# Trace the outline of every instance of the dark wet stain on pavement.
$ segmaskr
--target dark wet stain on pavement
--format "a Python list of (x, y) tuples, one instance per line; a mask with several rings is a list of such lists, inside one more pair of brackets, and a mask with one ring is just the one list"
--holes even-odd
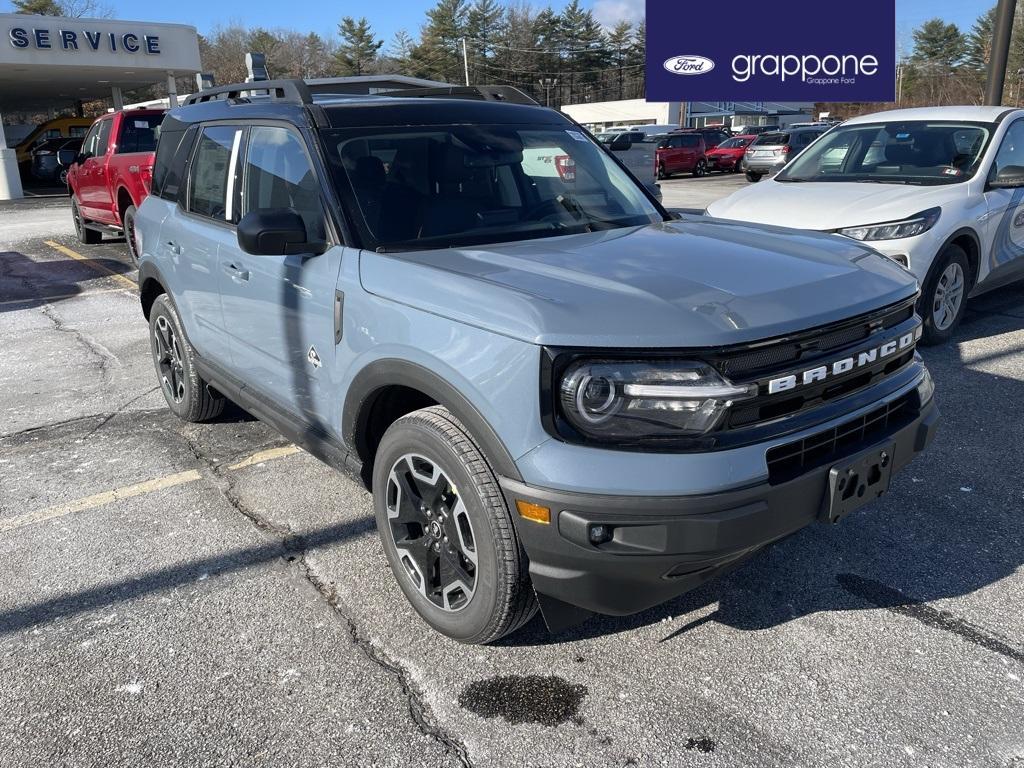
[(471, 683), (460, 693), (459, 702), (461, 706), (483, 718), (501, 717), (512, 724), (535, 723), (547, 726), (555, 726), (568, 721), (580, 722), (579, 709), (588, 691), (585, 685), (572, 684), (560, 677), (529, 675), (525, 676), (499, 676)]
[(852, 574), (838, 574), (837, 580), (842, 588), (849, 593), (894, 613), (912, 618), (928, 626), (952, 633), (971, 643), (1024, 664), (1024, 651), (1013, 647), (981, 628), (946, 611), (940, 611), (883, 583)]
[(684, 745), (686, 750), (695, 750), (702, 753), (710, 753), (714, 751), (716, 747), (716, 743), (712, 739), (705, 737), (699, 738), (688, 738)]

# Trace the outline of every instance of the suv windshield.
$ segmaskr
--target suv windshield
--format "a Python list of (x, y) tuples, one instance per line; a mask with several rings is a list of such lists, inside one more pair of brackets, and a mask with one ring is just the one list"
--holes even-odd
[(455, 247), (636, 226), (661, 221), (661, 213), (626, 172), (582, 132), (545, 125), (466, 125), (331, 130), (322, 133), (340, 193), (348, 199), (365, 247), (389, 250)]
[(829, 181), (933, 185), (958, 183), (969, 179), (976, 171), (992, 131), (989, 124), (914, 121), (882, 124), (862, 124), (836, 128), (801, 155), (775, 179), (782, 182)]

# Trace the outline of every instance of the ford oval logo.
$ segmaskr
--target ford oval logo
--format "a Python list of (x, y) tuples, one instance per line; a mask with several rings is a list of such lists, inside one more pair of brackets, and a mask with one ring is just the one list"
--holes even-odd
[(692, 55), (678, 55), (670, 58), (665, 61), (663, 65), (668, 72), (678, 75), (688, 76), (705, 74), (714, 69), (715, 63), (710, 59), (702, 56)]

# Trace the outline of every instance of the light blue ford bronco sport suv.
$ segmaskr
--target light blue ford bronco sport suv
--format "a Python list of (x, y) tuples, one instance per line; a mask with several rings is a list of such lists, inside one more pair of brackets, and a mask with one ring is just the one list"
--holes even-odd
[(555, 632), (594, 613), (625, 615), (653, 607), (727, 571), (813, 521), (834, 522), (886, 491), (892, 474), (927, 447), (938, 421), (931, 379), (915, 349), (921, 331), (914, 278), (894, 262), (849, 239), (670, 213), (578, 124), (508, 88), (450, 88), (344, 98), (300, 80), (209, 88), (168, 113), (162, 127), (151, 195), (138, 210), (136, 230), (142, 307), (150, 326), (155, 368), (170, 410), (186, 421), (214, 419), (229, 398), (332, 466), (353, 474), (371, 490), (384, 553), (409, 603), (435, 629), (464, 643), (489, 643), (523, 625), (538, 609)]

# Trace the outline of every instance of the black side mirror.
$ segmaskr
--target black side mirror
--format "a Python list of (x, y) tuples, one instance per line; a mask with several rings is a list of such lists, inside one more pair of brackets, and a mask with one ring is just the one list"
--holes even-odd
[(321, 254), (327, 249), (327, 243), (322, 241), (309, 241), (304, 221), (298, 213), (289, 208), (255, 210), (248, 213), (237, 224), (237, 239), (240, 247), (244, 252), (254, 255), (268, 255)]
[(626, 135), (622, 135), (615, 138), (609, 145), (609, 149), (613, 151), (624, 151), (629, 150), (632, 146), (632, 142)]
[(1010, 189), (1024, 187), (1024, 167), (1020, 166), (1009, 165), (999, 169), (995, 176), (988, 184), (989, 188), (996, 189)]

